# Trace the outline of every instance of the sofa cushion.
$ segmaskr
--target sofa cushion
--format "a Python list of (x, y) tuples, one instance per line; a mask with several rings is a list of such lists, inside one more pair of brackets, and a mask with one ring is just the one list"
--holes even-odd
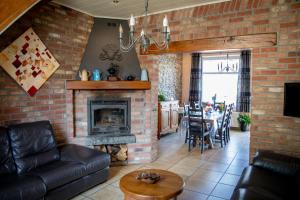
[(295, 176), (296, 174), (300, 169), (300, 158), (293, 157), (286, 155), (279, 154), (269, 151), (265, 150), (261, 150), (256, 153), (256, 154), (253, 160), (253, 166), (260, 167), (268, 170), (271, 171), (290, 176)]
[(0, 127), (0, 175), (2, 175), (8, 173), (12, 173), (16, 171), (15, 165), (12, 156), (10, 147), (9, 140), (7, 133), (7, 129), (3, 127)]
[(52, 127), (49, 121), (40, 121), (38, 122), (26, 123), (15, 125), (9, 126), (9, 135), (11, 142), (12, 153), (16, 164), (18, 175), (29, 171), (37, 167), (59, 159), (59, 152), (56, 147), (56, 143), (54, 137)]
[(250, 167), (245, 168), (243, 172), (239, 181), (238, 186), (241, 188), (260, 188), (265, 191), (269, 191), (282, 198), (287, 198), (287, 195), (291, 195), (295, 185), (295, 180), (291, 179), (291, 177), (260, 168), (252, 166), (248, 166)]
[(81, 164), (76, 162), (64, 161), (55, 161), (53, 162), (48, 164), (37, 168), (29, 172), (30, 175), (34, 175), (40, 177), (43, 181), (47, 188), (47, 191), (51, 190), (57, 187), (59, 187), (65, 184), (78, 179), (82, 177), (84, 174), (85, 169), (84, 165)]
[(262, 190), (259, 188), (254, 188), (251, 187), (247, 188), (242, 188), (238, 189), (234, 192), (232, 198), (231, 196), (231, 200), (283, 200), (283, 199), (275, 195), (268, 191)]
[(61, 155), (61, 160), (72, 161), (80, 162), (80, 163), (84, 164), (86, 169), (85, 174), (90, 174), (108, 167), (110, 163), (110, 158), (109, 154), (99, 151), (82, 146), (77, 145), (73, 144), (69, 144), (63, 146), (59, 148)]
[(43, 198), (43, 197), (46, 193), (46, 187), (41, 179), (37, 177), (22, 175), (24, 176), (19, 176), (12, 174), (8, 174), (0, 176), (0, 199), (3, 200), (14, 200), (18, 199), (23, 200), (34, 200)]

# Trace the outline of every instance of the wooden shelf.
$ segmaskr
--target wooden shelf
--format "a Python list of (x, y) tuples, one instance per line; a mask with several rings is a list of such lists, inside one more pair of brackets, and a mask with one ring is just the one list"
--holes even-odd
[(71, 90), (150, 90), (151, 88), (151, 83), (148, 81), (83, 81), (67, 80), (66, 83), (66, 89)]

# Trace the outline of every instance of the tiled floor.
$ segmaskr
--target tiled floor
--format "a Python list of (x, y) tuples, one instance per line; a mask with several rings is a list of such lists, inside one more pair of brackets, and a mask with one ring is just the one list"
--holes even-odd
[(182, 176), (186, 183), (184, 191), (178, 198), (178, 200), (200, 200), (204, 199), (211, 200), (229, 199), (238, 181), (244, 167), (248, 165), (249, 157), (249, 132), (244, 133), (236, 131), (231, 131), (231, 141), (224, 148), (220, 148), (217, 144), (213, 149), (205, 150), (201, 156), (199, 147), (195, 147), (190, 153), (186, 144), (184, 144), (184, 136), (177, 133), (168, 135), (160, 139), (160, 154), (158, 159), (152, 163), (141, 165), (130, 165), (122, 167), (112, 167), (110, 170), (110, 177), (108, 181), (103, 184), (101, 184), (74, 198), (74, 200), (85, 200), (89, 199), (106, 200), (119, 200), (124, 199), (123, 194), (119, 188), (119, 181), (121, 177), (127, 173), (137, 169), (152, 168), (166, 169), (174, 172)]

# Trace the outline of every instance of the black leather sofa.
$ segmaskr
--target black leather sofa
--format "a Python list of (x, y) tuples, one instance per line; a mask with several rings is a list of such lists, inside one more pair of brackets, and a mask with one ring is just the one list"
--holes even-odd
[(77, 145), (69, 144), (58, 147), (54, 138), (52, 126), (48, 121), (38, 121), (40, 122), (27, 123), (9, 126), (8, 128), (0, 127), (0, 199), (5, 200), (9, 199), (18, 200), (53, 199), (57, 200), (68, 199), (98, 184), (106, 181), (108, 177), (110, 159), (109, 155), (89, 148)]
[(284, 199), (289, 200), (300, 199), (300, 159), (288, 156), (278, 154), (268, 151), (259, 151), (256, 155), (253, 160), (253, 164), (245, 168), (230, 200), (282, 200)]

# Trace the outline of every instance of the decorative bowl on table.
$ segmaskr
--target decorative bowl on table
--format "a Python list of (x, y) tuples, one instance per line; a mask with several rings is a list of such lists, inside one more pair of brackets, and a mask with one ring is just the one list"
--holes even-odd
[(137, 175), (136, 179), (146, 183), (153, 184), (160, 180), (160, 175), (156, 173), (150, 172), (141, 172)]

